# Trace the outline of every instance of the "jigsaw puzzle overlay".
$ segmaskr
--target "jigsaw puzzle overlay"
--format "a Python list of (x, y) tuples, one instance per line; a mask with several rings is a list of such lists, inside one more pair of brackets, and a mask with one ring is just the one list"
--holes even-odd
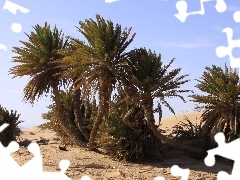
[[(71, 163), (67, 160), (61, 160), (59, 164), (61, 172), (43, 172), (42, 159), (39, 146), (37, 143), (33, 143), (29, 144), (28, 149), (34, 156), (31, 160), (22, 166), (19, 166), (16, 161), (12, 158), (10, 154), (17, 151), (19, 148), (19, 143), (13, 141), (5, 148), (0, 141), (0, 162), (5, 162), (0, 165), (0, 179), (22, 179), (26, 180), (31, 179), (54, 179), (65, 180), (70, 179), (65, 173), (69, 167)], [(215, 135), (215, 141), (218, 143), (218, 147), (208, 151), (208, 154), (204, 161), (207, 166), (213, 166), (215, 163), (215, 155), (219, 155), (228, 159), (234, 160), (234, 164), (233, 169), (231, 175), (221, 170), (218, 174), (217, 179), (221, 180), (226, 179), (233, 180), (237, 180), (240, 176), (240, 171), (238, 172), (239, 167), (240, 169), (240, 155), (238, 158), (238, 154), (240, 149), (240, 138), (231, 142), (227, 143), (225, 141), (225, 137), (223, 133), (219, 133)], [(233, 35), (233, 31), (230, 27), (226, 27), (222, 32), (226, 33), (227, 37), (228, 47), (220, 46), (216, 49), (216, 55), (220, 58), (228, 55), (230, 60), (231, 65), (233, 68), (240, 67), (240, 58), (234, 58), (232, 54), (233, 47), (240, 47), (240, 39), (236, 40), (232, 39)], [(186, 0), (181, 0), (176, 3), (176, 9), (178, 10), (178, 14), (173, 15), (182, 22), (185, 22), (188, 16), (193, 15), (205, 15), (204, 3), (214, 0), (200, 0), (200, 10), (195, 12), (187, 12), (188, 6)], [(30, 10), (14, 3), (10, 1), (6, 0), (2, 10), (7, 10), (16, 16), (17, 10), (23, 13), (27, 14)], [(171, 174), (176, 177), (181, 177), (182, 180), (187, 180), (189, 177), (190, 169), (183, 169), (176, 165), (171, 167)], [(226, 4), (224, 0), (216, 0), (216, 4), (215, 9), (220, 13), (225, 12), (227, 8)], [(17, 23), (12, 23), (11, 30), (16, 33), (21, 32), (22, 28), (21, 24)], [(236, 23), (240, 23), (240, 11), (238, 11), (233, 14), (233, 18)], [(9, 125), (4, 123), (0, 128), (0, 133)], [(84, 176), (79, 179), (84, 180), (91, 180), (90, 176)], [(0, 49), (7, 50), (7, 48), (4, 44), (0, 44)], [(105, 0), (105, 3), (112, 3), (119, 0)], [(157, 180), (165, 180), (164, 177), (159, 176), (154, 179)], [(11, 166), (12, 173), (7, 172)]]
[[(227, 56), (229, 56), (230, 64), (232, 68), (239, 68), (240, 66), (240, 58), (235, 58), (232, 53), (233, 49), (237, 47), (240, 47), (240, 39), (234, 40), (232, 39), (233, 35), (233, 32), (232, 28), (228, 27), (222, 30), (223, 33), (226, 33), (228, 45), (228, 47), (222, 46), (217, 47), (216, 50), (216, 55), (220, 58)], [(187, 17), (191, 15), (203, 15), (205, 14), (204, 3), (209, 2), (214, 0), (200, 0), (200, 9), (199, 11), (191, 12), (187, 12), (188, 5), (186, 1), (184, 0), (179, 0), (176, 4), (176, 8), (178, 12), (178, 14), (173, 15), (182, 22), (185, 22)], [(226, 12), (227, 6), (224, 0), (216, 0), (216, 4), (215, 9), (220, 13)], [(233, 15), (233, 19), (236, 23), (240, 23), (240, 11), (236, 11)], [(240, 75), (240, 70), (239, 72), (239, 77)]]
[[(0, 179), (13, 179), (17, 178), (21, 180), (42, 179), (50, 180), (54, 179), (63, 180), (71, 180), (65, 173), (69, 166), (70, 166), (70, 162), (67, 160), (61, 160), (59, 164), (61, 172), (43, 172), (42, 159), (39, 145), (36, 143), (30, 143), (28, 146), (28, 151), (34, 155), (32, 159), (22, 166), (19, 166), (17, 162), (11, 157), (11, 153), (16, 152), (19, 148), (19, 144), (15, 141), (13, 141), (5, 148), (0, 141), (0, 162), (4, 162), (0, 164)], [(204, 163), (208, 166), (213, 166), (215, 163), (215, 154), (235, 161), (232, 171), (232, 174), (229, 174), (223, 171), (220, 171), (217, 176), (217, 180), (226, 180), (224, 179), (233, 180), (237, 180), (240, 175), (240, 170), (239, 172), (240, 164), (240, 156), (238, 156), (240, 148), (240, 138), (228, 143), (225, 143), (225, 137), (223, 133), (217, 133), (215, 136), (215, 140), (218, 144), (218, 147), (207, 151), (208, 153), (207, 157), (204, 159)], [(176, 165), (171, 166), (171, 174), (176, 177), (180, 176), (182, 180), (188, 180), (190, 172), (190, 169), (183, 169)], [(0, 133), (6, 128), (10, 125), (5, 123), (0, 127)], [(83, 176), (80, 180), (91, 180), (90, 176)], [(157, 180), (165, 180), (164, 177), (159, 176), (154, 179)], [(9, 167), (11, 167), (11, 173), (9, 173)]]
[[(60, 172), (43, 172), (42, 161), (39, 144), (35, 143), (30, 143), (27, 150), (35, 156), (32, 159), (22, 166), (19, 166), (17, 162), (11, 157), (11, 153), (15, 152), (19, 149), (19, 145), (16, 141), (12, 141), (6, 148), (0, 142), (0, 162), (4, 162), (0, 164), (0, 179), (19, 179), (24, 180), (41, 179), (50, 179), (69, 180), (71, 179), (64, 174), (70, 165), (70, 162), (67, 160), (61, 160), (59, 164), (59, 166), (61, 170)], [(9, 124), (4, 123), (0, 128), (0, 132), (2, 132)], [(9, 169), (11, 169), (11, 173), (10, 174)], [(87, 178), (85, 176), (85, 178), (83, 180)]]
[[(65, 173), (69, 166), (70, 166), (70, 162), (67, 160), (61, 160), (59, 164), (60, 170), (62, 171), (58, 172), (44, 172), (43, 169), (43, 165), (42, 158), (39, 145), (36, 143), (30, 143), (28, 146), (28, 151), (34, 155), (32, 159), (22, 166), (18, 165), (18, 163), (11, 157), (11, 153), (13, 153), (19, 150), (19, 145), (16, 141), (12, 141), (6, 148), (3, 146), (1, 142), (0, 143), (0, 162), (3, 162), (2, 164), (0, 163), (0, 179), (12, 179), (29, 180), (36, 179), (43, 180), (41, 179), (50, 180), (54, 179), (63, 180), (70, 180), (70, 179)], [(173, 176), (181, 176), (183, 180), (187, 180), (190, 173), (190, 169), (183, 169), (179, 168), (176, 164), (171, 168), (171, 172)], [(4, 123), (4, 124), (0, 126), (0, 133), (6, 128), (10, 125), (6, 123)], [(84, 176), (80, 178), (82, 179), (80, 180), (90, 180), (92, 179), (88, 176)], [(156, 177), (155, 180), (164, 180), (164, 177)], [(11, 169), (11, 173), (9, 173), (9, 169)]]
[(112, 3), (120, 0), (105, 0), (105, 3)]
[[(173, 15), (182, 22), (185, 22), (187, 17), (191, 15), (204, 15), (205, 13), (204, 4), (205, 2), (214, 1), (212, 0), (200, 0), (200, 9), (199, 11), (191, 12), (187, 12), (188, 6), (187, 2), (185, 0), (181, 0), (176, 3), (176, 9), (178, 10), (178, 14)], [(215, 8), (217, 12), (221, 13), (225, 12), (227, 8), (226, 4), (224, 0), (216, 0), (216, 4)]]
[[(235, 47), (240, 47), (240, 39), (234, 40), (232, 39), (233, 35), (233, 29), (229, 27), (222, 29), (222, 32), (226, 33), (228, 45), (228, 47), (220, 46), (216, 48), (216, 55), (220, 58), (224, 57), (228, 55), (230, 60), (230, 64), (232, 68), (239, 68), (240, 66), (240, 58), (235, 58), (232, 53), (232, 52)], [(240, 21), (240, 11), (237, 11), (233, 14), (233, 18), (236, 23), (239, 23)], [(239, 71), (239, 75), (240, 77), (240, 73)]]
[[(13, 14), (16, 15), (17, 11), (18, 10), (23, 13), (25, 13), (25, 14), (30, 12), (30, 10), (14, 3), (10, 1), (6, 0), (2, 9), (3, 10), (7, 10)], [(22, 31), (22, 25), (19, 23), (14, 22), (11, 26), (11, 30), (16, 33), (18, 33)], [(0, 44), (0, 50), (2, 49), (6, 51), (7, 51), (7, 49), (6, 45), (2, 44)]]
[[(177, 165), (173, 165), (171, 168), (171, 174), (176, 177), (179, 177), (180, 175), (181, 179), (182, 180), (188, 180), (190, 172), (190, 170), (188, 169), (183, 169), (181, 168)], [(160, 176), (158, 177), (156, 177), (155, 180), (165, 180), (165, 178)]]
[(231, 160), (234, 160), (234, 163), (231, 175), (223, 171), (220, 171), (217, 176), (218, 180), (235, 180), (239, 179), (240, 175), (240, 170), (239, 172), (240, 166), (240, 158), (239, 154), (240, 146), (240, 138), (228, 143), (225, 142), (225, 137), (223, 133), (217, 133), (215, 136), (215, 140), (218, 144), (218, 147), (214, 149), (208, 150), (208, 154), (204, 161), (207, 166), (213, 166), (215, 163), (215, 157), (213, 156), (218, 155), (224, 157)]

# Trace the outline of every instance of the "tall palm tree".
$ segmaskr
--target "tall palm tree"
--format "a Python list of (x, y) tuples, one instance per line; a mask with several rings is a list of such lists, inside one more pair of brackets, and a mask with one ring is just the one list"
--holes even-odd
[(45, 26), (42, 27), (39, 25), (34, 26), (34, 32), (31, 32), (30, 35), (25, 33), (28, 38), (28, 42), (24, 41), (20, 41), (25, 47), (13, 47), (13, 52), (18, 55), (13, 57), (13, 62), (21, 64), (15, 66), (10, 69), (10, 74), (12, 74), (16, 77), (29, 76), (31, 78), (27, 84), (24, 89), (24, 100), (32, 103), (46, 93), (52, 92), (54, 95), (54, 100), (57, 105), (57, 111), (59, 118), (59, 122), (61, 126), (66, 132), (69, 137), (72, 137), (77, 145), (82, 145), (82, 142), (80, 140), (80, 134), (74, 130), (72, 126), (70, 126), (65, 117), (62, 104), (60, 99), (59, 88), (67, 83), (67, 79), (63, 79), (59, 76), (68, 69), (58, 68), (58, 62), (64, 57), (57, 50), (67, 49), (69, 44), (69, 39), (64, 37), (61, 30), (60, 32), (55, 26), (52, 32), (49, 24), (45, 23)]
[(211, 139), (213, 140), (214, 135), (219, 132), (224, 132), (228, 140), (229, 141), (237, 137), (232, 137), (232, 135), (240, 134), (240, 102), (239, 104), (240, 96), (239, 98), (240, 92), (240, 86), (238, 73), (230, 68), (230, 69), (225, 65), (225, 71), (220, 67), (213, 65), (210, 67), (206, 67), (204, 72), (201, 78), (196, 80), (199, 82), (196, 86), (198, 89), (204, 93), (204, 95), (192, 95), (193, 101), (200, 104), (199, 108), (205, 109), (202, 115), (202, 120), (204, 123), (203, 128), (203, 132), (210, 133)]
[[(63, 73), (60, 74), (63, 79), (66, 78), (70, 80), (72, 85), (70, 88), (73, 96), (72, 100), (73, 100), (74, 111), (75, 117), (75, 122), (83, 135), (84, 135), (86, 141), (88, 142), (90, 137), (90, 134), (83, 120), (83, 118), (81, 110), (83, 94), (82, 90), (83, 88), (78, 86), (80, 79), (84, 78), (83, 75), (88, 69), (88, 67), (86, 66), (80, 65), (80, 62), (81, 58), (77, 55), (76, 51), (75, 53), (77, 47), (71, 39), (69, 36), (70, 39), (69, 44), (69, 48), (59, 50), (58, 52), (64, 56), (64, 57), (59, 63), (58, 67), (60, 68), (69, 69)], [(80, 43), (80, 41), (77, 42)]]
[(132, 68), (132, 75), (131, 81), (133, 85), (137, 90), (134, 96), (140, 99), (136, 102), (140, 102), (140, 105), (143, 107), (146, 119), (149, 127), (153, 132), (160, 140), (165, 142), (173, 146), (193, 154), (200, 156), (204, 156), (207, 154), (204, 151), (181, 144), (174, 141), (161, 134), (156, 125), (153, 114), (153, 102), (154, 98), (160, 99), (161, 103), (167, 107), (171, 112), (175, 114), (174, 110), (167, 101), (166, 98), (178, 97), (185, 102), (185, 101), (181, 93), (190, 92), (190, 90), (182, 90), (178, 88), (182, 85), (189, 81), (184, 79), (189, 75), (184, 75), (178, 76), (182, 68), (178, 68), (171, 71), (168, 70), (175, 59), (171, 60), (169, 64), (163, 65), (161, 58), (161, 55), (158, 55), (150, 50), (148, 51), (144, 48), (138, 48), (140, 49), (135, 49), (130, 52), (127, 59), (129, 64)]
[(100, 124), (103, 122), (104, 116), (108, 116), (109, 106), (110, 101), (112, 92), (116, 84), (118, 84), (125, 79), (128, 74), (127, 72), (129, 67), (126, 62), (123, 58), (126, 49), (133, 40), (135, 33), (130, 38), (131, 29), (124, 28), (123, 32), (121, 26), (118, 24), (114, 25), (110, 20), (106, 21), (98, 15), (96, 15), (96, 22), (92, 19), (86, 19), (84, 23), (80, 21), (78, 31), (84, 36), (87, 41), (85, 43), (81, 41), (74, 39), (76, 49), (76, 53), (71, 56), (79, 57), (79, 63), (74, 63), (75, 67), (70, 70), (74, 73), (80, 67), (88, 67), (84, 72), (76, 81), (78, 85), (76, 88), (84, 86), (84, 90), (85, 89), (93, 88), (98, 90), (99, 99), (98, 112), (97, 117), (95, 121), (90, 135), (89, 144), (89, 150), (95, 150), (95, 141), (97, 133), (99, 129)]

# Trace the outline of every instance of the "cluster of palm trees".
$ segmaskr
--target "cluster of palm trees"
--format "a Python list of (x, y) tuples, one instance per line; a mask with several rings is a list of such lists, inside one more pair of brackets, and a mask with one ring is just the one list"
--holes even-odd
[[(131, 35), (131, 28), (122, 30), (122, 26), (118, 24), (114, 25), (110, 20), (106, 21), (100, 15), (96, 15), (96, 20), (90, 19), (86, 19), (83, 23), (81, 20), (77, 29), (85, 39), (81, 40), (71, 37), (65, 37), (63, 33), (55, 27), (52, 31), (50, 27), (46, 22), (44, 26), (37, 25), (33, 27), (35, 31), (27, 35), (29, 41), (19, 41), (25, 46), (21, 47), (13, 47), (13, 52), (17, 54), (12, 61), (20, 64), (11, 68), (9, 72), (15, 76), (30, 76), (30, 79), (24, 89), (24, 100), (34, 103), (41, 96), (49, 93), (53, 94), (53, 99), (56, 105), (59, 126), (68, 136), (73, 138), (75, 144), (82, 146), (83, 142), (80, 137), (83, 135), (88, 145), (89, 150), (95, 150), (96, 138), (99, 128), (103, 121), (108, 118), (110, 109), (114, 109), (111, 105), (113, 92), (117, 92), (120, 88), (124, 95), (123, 100), (128, 106), (125, 116), (129, 115), (138, 107), (143, 108), (145, 120), (150, 130), (161, 140), (173, 146), (194, 154), (201, 156), (205, 156), (206, 152), (201, 149), (197, 149), (174, 141), (164, 136), (155, 124), (153, 106), (153, 100), (156, 98), (172, 112), (175, 112), (165, 98), (177, 97), (185, 102), (182, 93), (191, 92), (191, 90), (182, 90), (180, 86), (190, 81), (186, 78), (190, 75), (180, 75), (181, 68), (170, 70), (169, 69), (174, 60), (173, 58), (167, 65), (163, 65), (161, 55), (144, 48), (138, 48), (128, 51), (126, 50), (135, 37), (135, 33)], [(227, 102), (229, 93), (223, 94), (216, 93), (223, 90), (231, 90), (233, 98), (239, 91), (239, 87), (233, 88), (238, 82), (237, 76), (221, 73), (219, 69), (209, 68), (210, 73), (204, 73), (205, 79), (197, 86), (201, 90), (209, 93), (213, 96), (200, 96), (196, 95), (192, 96), (196, 102), (210, 104), (214, 102), (219, 103), (217, 98), (224, 98)], [(97, 95), (99, 100), (97, 114), (91, 132), (88, 131), (84, 122), (80, 108), (85, 97), (90, 95)], [(67, 121), (63, 109), (63, 105), (60, 98), (60, 91), (62, 87), (69, 87), (70, 85), (73, 94), (72, 98), (75, 118), (79, 131), (76, 131)], [(219, 112), (227, 106), (229, 110), (228, 104), (221, 106), (216, 104), (217, 111), (212, 112), (213, 107), (205, 106), (206, 130), (210, 128), (215, 133), (217, 129), (212, 127), (220, 126), (227, 120), (222, 117), (219, 121), (220, 116)], [(231, 106), (236, 109), (223, 115), (231, 116), (230, 127), (235, 127), (239, 122), (239, 117), (238, 112), (239, 104), (235, 100)], [(211, 74), (215, 74), (219, 80), (215, 83)], [(206, 117), (211, 114), (211, 120)], [(211, 83), (207, 80), (212, 78)], [(235, 133), (239, 130), (235, 128)], [(223, 99), (219, 100), (223, 103)], [(161, 107), (157, 109), (161, 111)]]
[(218, 132), (223, 132), (225, 135), (228, 142), (234, 139), (239, 138), (240, 132), (240, 88), (239, 77), (238, 72), (234, 71), (230, 68), (230, 69), (225, 65), (225, 70), (212, 64), (212, 67), (206, 67), (201, 78), (197, 79), (198, 83), (196, 87), (206, 95), (191, 95), (193, 101), (201, 104), (197, 108), (203, 109), (202, 119), (203, 123), (202, 130), (210, 135), (212, 141), (214, 141), (214, 135)]

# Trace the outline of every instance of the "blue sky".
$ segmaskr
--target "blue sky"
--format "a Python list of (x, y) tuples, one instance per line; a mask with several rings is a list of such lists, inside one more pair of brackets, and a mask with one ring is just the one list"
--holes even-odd
[[(190, 82), (183, 86), (183, 88), (192, 89), (196, 93), (200, 93), (194, 87), (197, 83), (194, 79), (199, 78), (203, 73), (205, 66), (210, 66), (213, 64), (224, 67), (224, 63), (230, 64), (228, 56), (221, 58), (216, 57), (215, 49), (219, 46), (227, 46), (227, 41), (226, 34), (221, 31), (227, 27), (231, 27), (234, 31), (233, 39), (239, 39), (240, 35), (240, 23), (235, 23), (233, 19), (233, 13), (240, 10), (240, 1), (234, 0), (225, 0), (227, 5), (227, 10), (223, 13), (217, 12), (215, 8), (216, 1), (204, 2), (205, 11), (205, 15), (189, 15), (184, 23), (181, 22), (173, 15), (177, 13), (176, 4), (177, 0), (123, 0), (112, 3), (107, 3), (103, 0), (53, 0), (49, 1), (45, 0), (36, 0), (32, 1), (26, 0), (15, 0), (10, 2), (23, 6), (31, 11), (26, 14), (17, 11), (16, 16), (7, 10), (2, 10), (0, 17), (0, 43), (7, 46), (7, 51), (0, 49), (0, 104), (8, 109), (16, 110), (21, 114), (20, 119), (25, 121), (21, 126), (28, 127), (40, 124), (44, 122), (41, 117), (42, 113), (47, 112), (47, 107), (50, 103), (50, 99), (44, 96), (32, 106), (22, 101), (22, 91), (27, 82), (29, 77), (18, 78), (12, 79), (12, 75), (8, 75), (9, 68), (17, 64), (11, 63), (12, 51), (12, 46), (21, 46), (19, 40), (27, 41), (27, 37), (24, 32), (28, 34), (34, 29), (31, 27), (37, 24), (42, 25), (47, 21), (52, 27), (55, 25), (60, 29), (62, 29), (65, 35), (70, 35), (77, 38), (81, 38), (80, 33), (75, 29), (79, 21), (83, 21), (88, 18), (95, 19), (95, 15), (99, 14), (106, 19), (110, 19), (115, 23), (121, 24), (123, 28), (128, 27), (132, 27), (132, 32), (136, 32), (136, 36), (129, 49), (144, 47), (153, 50), (161, 54), (164, 63), (168, 63), (172, 58), (176, 58), (172, 68), (182, 67), (182, 74), (189, 74)], [(180, 113), (193, 110), (195, 104), (190, 102), (185, 103), (176, 99), (169, 100), (176, 113)], [(188, 6), (188, 12), (200, 11), (200, 0), (187, 0)], [(16, 33), (11, 30), (11, 26), (13, 22), (21, 23), (23, 29), (20, 33)], [(240, 53), (239, 48), (233, 48), (233, 54), (236, 58), (240, 58)], [(163, 108), (163, 118), (172, 115), (168, 109)], [(0, 0), (0, 7), (3, 7), (5, 1)], [(190, 99), (185, 96), (187, 101)]]

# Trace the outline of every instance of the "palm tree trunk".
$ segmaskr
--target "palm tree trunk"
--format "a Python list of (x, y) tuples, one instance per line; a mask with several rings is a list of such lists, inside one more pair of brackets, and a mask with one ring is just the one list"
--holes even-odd
[(95, 149), (95, 142), (98, 130), (99, 130), (101, 124), (102, 124), (104, 116), (108, 115), (107, 114), (107, 111), (109, 107), (109, 89), (106, 83), (107, 82), (102, 81), (100, 82), (99, 93), (99, 101), (98, 112), (97, 117), (93, 125), (93, 127), (91, 131), (88, 148), (91, 151)]
[(239, 124), (238, 126), (239, 116), (238, 102), (237, 102), (235, 107), (234, 114), (234, 122), (235, 130), (234, 128), (235, 132), (235, 136), (236, 135), (240, 132), (237, 131), (239, 131), (238, 128)]
[(143, 104), (144, 111), (147, 121), (149, 127), (155, 135), (157, 137), (162, 141), (174, 147), (175, 148), (182, 150), (191, 154), (191, 155), (195, 155), (195, 156), (203, 158), (204, 157), (207, 155), (207, 152), (201, 149), (194, 148), (190, 146), (185, 145), (172, 140), (173, 139), (168, 138), (160, 132), (157, 128), (157, 127), (154, 122), (155, 122), (153, 114), (152, 106), (153, 102), (153, 100), (151, 97), (151, 95), (147, 95), (147, 100), (144, 101)]
[(82, 115), (81, 108), (80, 110), (81, 104), (81, 99), (80, 101), (81, 95), (81, 91), (82, 90), (78, 89), (74, 92), (73, 97), (74, 111), (75, 117), (75, 121), (82, 134), (83, 134), (87, 142), (88, 140), (89, 142), (90, 135), (86, 127), (85, 126)]
[(162, 118), (162, 108), (160, 102), (158, 104), (159, 118), (159, 123), (158, 127), (160, 127), (161, 122)]
[(235, 127), (234, 129), (235, 122), (234, 121), (235, 119), (233, 115), (233, 111), (232, 113), (233, 110), (230, 110), (230, 116), (229, 114), (230, 124), (230, 129), (231, 133), (235, 133), (234, 132)]
[(133, 113), (134, 115), (137, 110), (136, 105), (133, 105), (127, 112), (123, 118), (123, 121), (127, 121), (128, 117), (129, 118)]
[(239, 110), (240, 109), (236, 108), (235, 113), (236, 113), (235, 118), (235, 122), (236, 134), (240, 135), (239, 134), (239, 127), (240, 129), (239, 124)]
[(99, 128), (103, 121), (104, 114), (101, 110), (102, 108), (100, 106), (102, 105), (99, 105), (99, 110), (98, 112), (97, 119), (95, 121), (93, 125), (93, 128), (92, 128), (90, 136), (88, 149), (91, 151), (95, 149), (95, 142), (98, 130), (99, 130)]
[(64, 113), (64, 109), (62, 103), (61, 104), (60, 94), (58, 88), (58, 86), (52, 86), (53, 88), (54, 100), (56, 104), (57, 108), (57, 112), (59, 120), (60, 121), (58, 121), (63, 130), (64, 130), (69, 137), (73, 139), (74, 143), (79, 146), (84, 146), (84, 143), (79, 139), (81, 139), (80, 136), (71, 125), (67, 121)]

